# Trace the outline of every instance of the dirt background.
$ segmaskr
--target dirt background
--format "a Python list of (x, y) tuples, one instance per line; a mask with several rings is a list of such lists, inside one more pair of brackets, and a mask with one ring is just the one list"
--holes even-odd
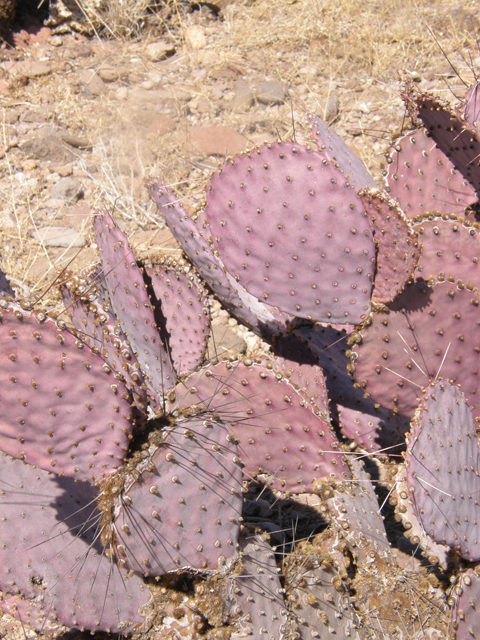
[[(144, 188), (144, 178), (156, 174), (175, 189), (190, 212), (201, 205), (207, 179), (225, 157), (277, 138), (304, 140), (308, 135), (308, 113), (316, 113), (328, 121), (365, 163), (381, 185), (385, 152), (394, 137), (410, 126), (400, 96), (401, 78), (411, 76), (422, 89), (432, 90), (451, 101), (462, 95), (480, 67), (480, 9), (477, 2), (378, 0), (322, 2), (318, 0), (267, 0), (205, 3), (173, 2), (150, 11), (146, 0), (131, 0), (123, 10), (118, 2), (106, 10), (102, 2), (88, 2), (89, 12), (68, 18), (56, 9), (55, 15), (20, 15), (8, 40), (0, 44), (0, 268), (6, 272), (18, 292), (49, 304), (58, 304), (52, 286), (58, 272), (67, 267), (77, 270), (95, 261), (95, 247), (90, 231), (90, 212), (102, 207), (114, 212), (140, 258), (160, 250), (171, 254), (179, 251)], [(255, 341), (245, 333), (243, 343), (235, 344), (237, 332), (226, 349), (236, 352), (255, 349)], [(26, 637), (10, 626), (5, 637)]]

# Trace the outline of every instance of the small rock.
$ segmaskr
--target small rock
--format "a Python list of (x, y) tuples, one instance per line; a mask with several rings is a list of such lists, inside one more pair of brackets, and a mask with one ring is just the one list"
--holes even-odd
[[(38, 160), (51, 161), (59, 164), (65, 164), (73, 160), (73, 152), (68, 149), (65, 144), (54, 136), (43, 136), (34, 138), (23, 143), (21, 147), (22, 151), (30, 155)], [(12, 145), (12, 141), (10, 141), (10, 146)]]
[(27, 159), (22, 165), (22, 170), (26, 172), (34, 170), (37, 166), (37, 164), (36, 160), (32, 159)]
[(175, 45), (164, 42), (156, 42), (148, 45), (145, 50), (145, 53), (148, 59), (152, 62), (157, 62), (163, 60), (169, 56), (175, 53)]
[(371, 111), (367, 103), (365, 102), (361, 102), (358, 106), (358, 110), (359, 110), (364, 114), (369, 114)]
[(211, 155), (228, 156), (237, 154), (245, 150), (247, 146), (247, 141), (245, 137), (235, 130), (225, 126), (209, 126), (207, 127), (201, 127), (192, 129), (187, 136), (186, 143), (188, 148), (192, 148), (207, 156)]
[(243, 80), (237, 80), (235, 83), (235, 94), (230, 104), (232, 109), (239, 110), (245, 110), (249, 108), (253, 105), (254, 99), (253, 92), (248, 83)]
[(286, 89), (284, 85), (277, 81), (264, 81), (259, 84), (256, 93), (256, 97), (259, 102), (266, 105), (271, 106), (282, 104), (284, 102), (286, 95)]
[(80, 75), (80, 82), (83, 86), (83, 92), (85, 96), (89, 98), (100, 95), (105, 91), (105, 84), (98, 74), (93, 71), (89, 70), (83, 70)]
[(174, 119), (166, 115), (159, 114), (151, 122), (147, 130), (147, 134), (152, 134), (162, 136), (176, 128), (177, 124)]
[(247, 349), (247, 343), (240, 337), (228, 326), (213, 326), (208, 345), (208, 357), (209, 361), (215, 362), (232, 358), (237, 358), (245, 354)]
[(66, 248), (73, 247), (83, 247), (85, 244), (85, 238), (79, 234), (76, 230), (66, 227), (59, 227), (51, 226), (49, 227), (41, 228), (33, 232), (32, 237), (38, 242), (45, 246)]
[(224, 94), (223, 90), (218, 87), (213, 87), (213, 89), (211, 91), (211, 99), (217, 101), (222, 99)]
[(140, 84), (141, 87), (146, 90), (150, 90), (154, 88), (154, 84), (152, 80), (146, 80)]
[(24, 61), (17, 64), (10, 72), (11, 75), (21, 75), (27, 78), (34, 78), (38, 77), (45, 76), (51, 73), (51, 67), (47, 64), (37, 61)]
[(66, 143), (73, 147), (80, 149), (91, 149), (92, 145), (87, 139), (70, 133), (66, 131), (59, 131), (58, 135), (61, 140)]
[(121, 87), (115, 92), (115, 96), (117, 100), (123, 100), (127, 99), (128, 95), (128, 91), (126, 87)]
[(106, 83), (110, 83), (115, 81), (120, 77), (120, 73), (118, 69), (113, 69), (103, 68), (98, 70), (98, 74), (101, 79)]
[(67, 165), (66, 165), (56, 168), (56, 173), (61, 177), (67, 177), (72, 175), (73, 173), (73, 168), (71, 164)]
[(197, 108), (198, 113), (202, 114), (207, 113), (209, 113), (212, 109), (212, 105), (210, 101), (208, 99), (204, 98), (200, 98), (198, 101)]
[(184, 35), (186, 44), (191, 48), (197, 50), (205, 48), (206, 44), (207, 44), (205, 28), (200, 25), (191, 25), (185, 30)]
[(70, 177), (64, 177), (57, 182), (52, 189), (50, 195), (50, 199), (68, 202), (75, 202), (82, 198), (84, 194), (83, 187), (79, 179)]
[(55, 35), (51, 37), (49, 41), (52, 46), (55, 47), (59, 47), (63, 45), (63, 41), (60, 35)]
[(327, 123), (331, 123), (338, 117), (340, 106), (339, 97), (337, 93), (333, 92), (329, 97), (326, 104), (324, 114), (324, 119)]

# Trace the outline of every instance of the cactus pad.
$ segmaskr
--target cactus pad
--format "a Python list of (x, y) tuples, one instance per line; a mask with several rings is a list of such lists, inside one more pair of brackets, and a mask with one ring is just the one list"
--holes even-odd
[(384, 173), (387, 190), (393, 198), (397, 199), (406, 215), (410, 217), (433, 211), (446, 214), (453, 213), (461, 214), (466, 208), (477, 200), (474, 188), (454, 166), (450, 159), (438, 148), (433, 139), (426, 134), (425, 129), (421, 128), (411, 132), (395, 141), (386, 156), (386, 168)]
[(329, 426), (327, 407), (320, 411), (317, 406), (312, 407), (287, 379), (274, 371), (275, 365), (266, 359), (255, 361), (246, 357), (241, 363), (223, 363), (205, 368), (190, 377), (186, 383), (177, 386), (178, 408), (194, 405), (198, 409), (202, 409), (206, 419), (219, 419), (229, 426), (239, 442), (240, 456), (244, 465), (244, 472), (247, 478), (256, 477), (260, 473), (267, 473), (274, 487), (284, 491), (300, 492), (311, 490), (313, 481), (328, 477), (342, 479), (351, 476), (348, 467), (344, 461), (339, 443)]
[(0, 405), (0, 450), (47, 470), (85, 480), (96, 480), (111, 473), (123, 463), (128, 442), (128, 435), (132, 432), (130, 396), (122, 382), (116, 378), (101, 356), (95, 354), (83, 341), (77, 339), (68, 331), (59, 329), (53, 321), (44, 318), (44, 314), (25, 313), (6, 304), (0, 314), (0, 374), (1, 378)]
[(159, 397), (175, 385), (175, 375), (168, 355), (158, 330), (155, 313), (146, 290), (147, 286), (126, 236), (118, 227), (110, 214), (105, 213), (94, 218), (94, 228), (103, 270), (103, 276), (107, 285), (111, 304), (122, 329), (129, 340), (136, 357), (150, 386)]
[(293, 143), (286, 142), (268, 145), (227, 163), (214, 176), (207, 190), (207, 214), (214, 242), (227, 269), (250, 293), (285, 312), (307, 319), (354, 324), (361, 321), (369, 311), (375, 256), (375, 248), (368, 221), (364, 216), (362, 203), (341, 172), (317, 152)]
[(348, 334), (343, 331), (317, 324), (313, 327), (295, 328), (295, 334), (305, 340), (311, 349), (318, 357), (318, 361), (325, 375), (328, 393), (331, 402), (330, 410), (334, 424), (338, 424), (344, 436), (354, 441), (361, 447), (371, 451), (404, 444), (405, 434), (409, 428), (409, 419), (403, 416), (394, 414), (391, 410), (376, 404), (373, 400), (364, 397), (364, 392), (354, 386), (354, 382), (348, 374), (349, 359), (346, 355)]
[(375, 314), (371, 324), (351, 338), (355, 377), (362, 390), (368, 393), (374, 401), (405, 416), (413, 416), (424, 387), (439, 374), (460, 384), (474, 411), (474, 415), (480, 415), (477, 396), (477, 374), (480, 363), (480, 327), (478, 323), (478, 299), (468, 290), (460, 290), (448, 282), (431, 287), (422, 281), (406, 286), (403, 293), (391, 304), (388, 312)]
[(345, 175), (348, 180), (357, 190), (369, 187), (375, 187), (376, 183), (361, 160), (356, 155), (334, 131), (322, 120), (316, 115), (311, 121), (311, 127), (313, 136), (316, 141), (323, 156), (328, 160), (334, 163)]
[(435, 142), (440, 150), (450, 159), (454, 166), (472, 185), (477, 192), (480, 190), (480, 138), (477, 132), (469, 127), (461, 117), (445, 102), (430, 93), (421, 93), (412, 83), (408, 83), (403, 93), (404, 100), (411, 116), (417, 126), (424, 126), (427, 132)]
[(448, 545), (457, 551), (462, 557), (471, 562), (480, 560), (480, 455), (473, 415), (462, 392), (454, 385), (446, 381), (439, 381), (428, 389), (412, 423), (412, 429), (409, 435), (405, 457), (407, 472), (407, 480), (417, 515), (426, 531), (436, 542)]
[(465, 96), (462, 111), (463, 116), (468, 123), (470, 127), (480, 133), (480, 84), (478, 81), (470, 87)]
[(370, 477), (363, 469), (363, 463), (352, 458), (350, 462), (353, 470), (353, 479), (355, 483), (351, 489), (342, 491), (335, 489), (326, 488), (323, 494), (327, 501), (333, 521), (333, 526), (342, 532), (349, 549), (359, 565), (370, 564), (377, 556), (385, 559), (390, 559), (391, 555), (383, 518), (379, 510), (378, 500), (372, 486)]
[(53, 621), (66, 626), (125, 633), (141, 625), (144, 620), (139, 611), (150, 598), (149, 590), (137, 576), (128, 576), (106, 555), (97, 530), (100, 514), (95, 508), (96, 489), (88, 484), (77, 483), (72, 479), (59, 477), (3, 455), (0, 459), (1, 478), (0, 487), (0, 590), (34, 600), (34, 608)]
[(415, 228), (422, 244), (422, 254), (416, 272), (416, 277), (426, 280), (456, 282), (458, 287), (472, 289), (480, 287), (480, 236), (479, 225), (468, 218), (463, 218), (451, 215), (447, 217), (427, 215), (415, 218)]
[(408, 538), (413, 545), (420, 548), (430, 564), (439, 564), (443, 569), (447, 569), (452, 562), (452, 556), (453, 554), (449, 548), (442, 544), (438, 544), (428, 536), (423, 525), (416, 515), (412, 499), (412, 495), (408, 489), (405, 466), (401, 465), (393, 479), (394, 484), (391, 495), (390, 502), (395, 508), (395, 519), (402, 522), (405, 531), (404, 535)]
[(277, 567), (273, 550), (269, 543), (258, 534), (241, 538), (241, 552), (242, 574), (228, 580), (227, 588), (233, 603), (232, 612), (234, 631), (231, 637), (240, 639), (244, 637), (263, 638), (267, 640), (281, 640), (287, 637), (286, 633), (287, 613)]
[(287, 319), (287, 315), (262, 302), (245, 290), (227, 271), (218, 253), (214, 251), (208, 240), (211, 235), (206, 218), (202, 217), (197, 225), (168, 189), (159, 180), (153, 179), (147, 183), (152, 197), (170, 229), (188, 258), (211, 289), (231, 314), (260, 336), (269, 337), (281, 330)]
[(366, 189), (359, 192), (361, 198), (372, 227), (374, 239), (377, 249), (377, 263), (372, 300), (378, 303), (386, 304), (394, 299), (404, 288), (407, 281), (412, 277), (420, 255), (420, 251), (417, 234), (403, 212), (395, 201), (378, 189)]
[(191, 418), (180, 422), (166, 437), (165, 441), (137, 471), (138, 478), (128, 481), (114, 508), (117, 517), (113, 525), (116, 551), (129, 568), (146, 575), (159, 576), (182, 568), (215, 570), (220, 560), (231, 557), (235, 552), (242, 506), (242, 473), (239, 465), (238, 448), (226, 427), (217, 423)]
[(480, 572), (478, 564), (475, 568), (471, 568), (461, 574), (459, 581), (453, 588), (453, 592), (457, 597), (455, 615), (456, 640), (478, 640), (480, 636)]
[(170, 268), (166, 265), (162, 266), (146, 267), (146, 273), (157, 298), (161, 303), (162, 312), (165, 318), (166, 328), (169, 335), (169, 345), (174, 367), (178, 375), (186, 374), (192, 372), (202, 363), (207, 347), (210, 325), (210, 321), (205, 292), (193, 274), (186, 273), (173, 263)]

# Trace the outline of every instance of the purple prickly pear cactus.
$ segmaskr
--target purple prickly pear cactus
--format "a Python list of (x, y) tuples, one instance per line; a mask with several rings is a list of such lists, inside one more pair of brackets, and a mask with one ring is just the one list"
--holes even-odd
[(109, 475), (123, 464), (128, 442), (128, 437), (132, 430), (130, 396), (122, 381), (116, 378), (104, 359), (65, 328), (61, 321), (57, 324), (42, 313), (26, 312), (4, 301), (0, 315), (0, 373), (2, 390), (0, 394), (0, 450), (47, 470), (85, 480), (97, 480)]
[(471, 562), (480, 559), (480, 454), (474, 419), (466, 399), (458, 387), (450, 382), (441, 380), (429, 387), (412, 422), (412, 428), (407, 440), (407, 450), (405, 456), (408, 486), (411, 493), (417, 517), (421, 520), (425, 530), (436, 542), (448, 545), (457, 551), (462, 557)]
[(397, 200), (407, 216), (411, 217), (433, 211), (443, 214), (455, 213), (460, 214), (477, 200), (475, 189), (461, 173), (455, 169), (454, 164), (427, 134), (423, 127), (397, 139), (387, 153), (384, 174), (387, 192)]
[(356, 155), (334, 131), (322, 120), (318, 116), (314, 116), (311, 120), (311, 128), (313, 136), (323, 156), (341, 170), (352, 185), (357, 189), (370, 188), (376, 187), (376, 183), (360, 159)]
[(170, 353), (176, 373), (181, 376), (193, 371), (202, 364), (206, 352), (210, 328), (210, 320), (206, 294), (195, 275), (187, 272), (177, 264), (172, 262), (161, 266), (146, 267), (145, 272), (150, 281), (156, 297), (160, 302), (169, 338)]
[(285, 312), (299, 317), (327, 322), (358, 323), (370, 312), (370, 300), (375, 262), (375, 247), (368, 221), (363, 215), (362, 202), (341, 171), (316, 151), (290, 142), (271, 144), (229, 162), (215, 174), (207, 190), (206, 212), (214, 242), (228, 271), (253, 295)]
[(469, 88), (464, 98), (464, 102), (461, 111), (462, 115), (471, 128), (480, 134), (480, 84), (478, 81)]
[(372, 301), (382, 304), (387, 304), (402, 292), (406, 284), (412, 277), (420, 256), (420, 249), (418, 241), (418, 235), (403, 212), (394, 200), (378, 189), (362, 189), (359, 193), (373, 231), (374, 241), (377, 247), (376, 273), (372, 295)]
[(350, 475), (337, 439), (330, 427), (327, 406), (310, 405), (303, 394), (297, 391), (288, 379), (275, 372), (275, 363), (267, 360), (246, 358), (238, 363), (222, 363), (204, 368), (177, 386), (177, 410), (193, 405), (204, 412), (205, 419), (220, 419), (228, 425), (239, 442), (239, 448), (246, 478), (256, 477), (266, 472), (272, 485), (282, 491), (301, 492), (310, 490), (315, 482), (326, 477), (342, 479)]
[(467, 289), (460, 289), (448, 282), (431, 286), (422, 281), (407, 285), (404, 291), (389, 307), (388, 311), (378, 313), (350, 338), (355, 378), (361, 389), (382, 405), (401, 414), (412, 417), (418, 405), (417, 398), (422, 395), (422, 388), (440, 375), (461, 384), (462, 388), (472, 405), (475, 416), (479, 415), (477, 396), (477, 374), (480, 363), (480, 327), (478, 323), (478, 297)]
[(452, 589), (452, 597), (456, 599), (454, 614), (454, 627), (456, 631), (456, 640), (474, 640), (479, 637), (480, 621), (480, 613), (478, 604), (480, 601), (480, 569), (478, 564), (474, 568), (470, 568), (460, 575)]
[(329, 406), (333, 423), (338, 425), (344, 437), (348, 438), (370, 452), (386, 448), (392, 452), (394, 447), (403, 446), (409, 426), (409, 418), (395, 414), (389, 409), (375, 403), (372, 399), (364, 397), (364, 393), (354, 382), (348, 372), (348, 367), (351, 367), (350, 359), (346, 356), (348, 333), (317, 324), (313, 327), (300, 327), (295, 329), (295, 335), (301, 338), (318, 357), (318, 362), (324, 372), (330, 404)]
[(137, 359), (152, 391), (160, 396), (175, 385), (175, 376), (170, 359), (160, 333), (155, 312), (160, 310), (155, 309), (149, 297), (141, 269), (137, 264), (132, 250), (125, 235), (118, 227), (109, 212), (95, 217), (94, 225), (102, 266), (102, 272), (107, 286), (111, 304), (123, 331), (130, 343)]
[(165, 221), (188, 258), (208, 286), (232, 315), (256, 333), (266, 339), (270, 339), (273, 335), (281, 331), (289, 319), (288, 315), (261, 301), (246, 291), (226, 269), (218, 253), (211, 245), (211, 233), (205, 217), (197, 225), (190, 216), (171, 193), (169, 189), (162, 184), (160, 180), (152, 179), (147, 182), (150, 193)]
[(250, 636), (257, 638), (271, 638), (277, 640), (282, 640), (289, 637), (287, 625), (288, 613), (285, 604), (282, 587), (273, 549), (268, 542), (259, 535), (249, 534), (247, 529), (240, 540), (242, 572), (228, 580), (227, 587), (232, 603), (232, 614), (234, 629), (232, 638), (240, 638)]
[(2, 542), (0, 549), (0, 590), (32, 600), (34, 609), (55, 623), (66, 626), (125, 633), (143, 625), (145, 618), (140, 612), (150, 600), (150, 593), (141, 579), (136, 576), (128, 576), (113, 559), (108, 557), (99, 538), (99, 522), (102, 514), (96, 510), (95, 501), (98, 490), (86, 483), (77, 483), (72, 479), (59, 477), (1, 454), (0, 459), (0, 534)]
[(221, 562), (235, 554), (242, 504), (242, 475), (238, 448), (233, 437), (225, 426), (214, 422), (191, 418), (179, 420), (175, 429), (167, 433), (164, 442), (147, 459), (142, 461), (133, 474), (130, 469), (123, 491), (115, 500), (113, 511), (117, 514), (112, 526), (113, 544), (124, 565), (144, 575), (158, 576), (180, 569), (216, 570)]
[(449, 104), (430, 93), (422, 93), (415, 87), (413, 81), (406, 84), (402, 95), (414, 123), (419, 127), (424, 126), (427, 132), (432, 138), (440, 150), (448, 157), (455, 167), (470, 183), (478, 193), (480, 189), (480, 137), (476, 130), (468, 126), (463, 118), (451, 108)]
[(468, 217), (464, 218), (452, 214), (447, 217), (430, 215), (415, 218), (415, 229), (418, 233), (422, 246), (422, 252), (415, 275), (427, 281), (441, 281), (456, 282), (459, 288), (478, 289), (480, 285), (480, 238), (478, 224), (474, 222)]

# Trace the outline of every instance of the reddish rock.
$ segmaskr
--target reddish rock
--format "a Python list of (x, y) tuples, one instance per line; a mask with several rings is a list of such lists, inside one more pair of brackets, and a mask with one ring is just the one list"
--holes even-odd
[(243, 151), (247, 148), (247, 141), (245, 137), (235, 130), (225, 126), (210, 126), (208, 127), (201, 127), (192, 129), (187, 136), (186, 143), (187, 147), (195, 150), (207, 156), (210, 155), (229, 156), (237, 154)]
[(150, 134), (162, 136), (176, 128), (177, 124), (174, 119), (166, 115), (159, 114), (153, 118), (147, 130), (147, 134)]

